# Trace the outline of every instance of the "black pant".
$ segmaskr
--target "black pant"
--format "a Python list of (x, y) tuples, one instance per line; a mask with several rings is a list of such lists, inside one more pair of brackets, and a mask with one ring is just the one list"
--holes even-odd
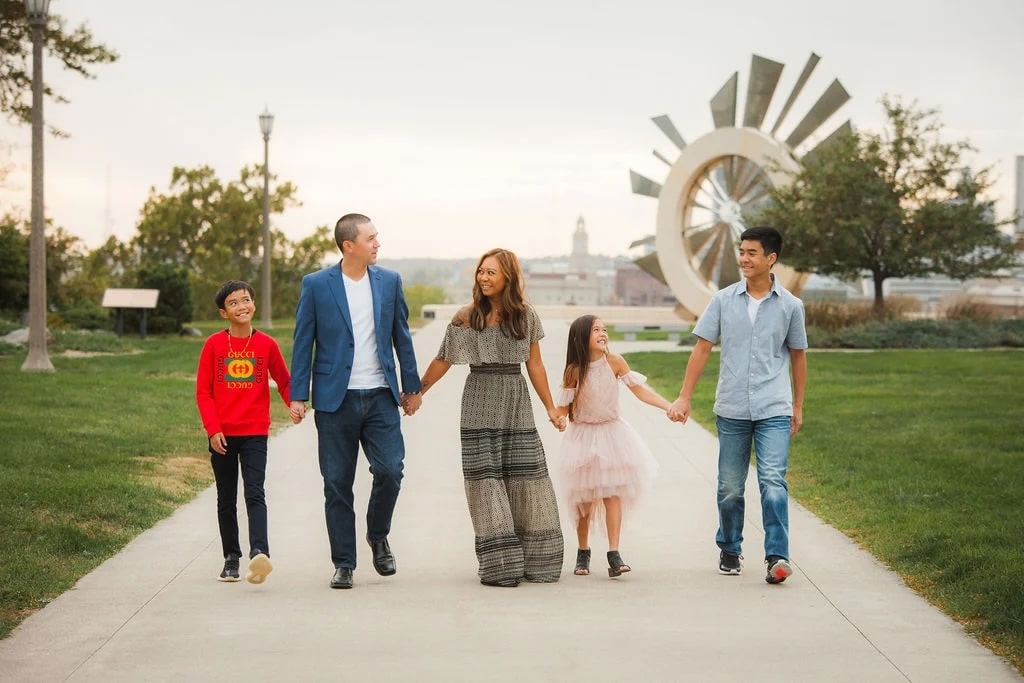
[(269, 555), (267, 515), (264, 486), (266, 472), (268, 436), (264, 435), (250, 436), (228, 436), (226, 453), (222, 455), (211, 450), (211, 464), (215, 477), (217, 492), (217, 515), (224, 557), (231, 555), (242, 556), (239, 540), (239, 532), (237, 516), (237, 496), (239, 465), (241, 469), (248, 522), (250, 558), (260, 552)]

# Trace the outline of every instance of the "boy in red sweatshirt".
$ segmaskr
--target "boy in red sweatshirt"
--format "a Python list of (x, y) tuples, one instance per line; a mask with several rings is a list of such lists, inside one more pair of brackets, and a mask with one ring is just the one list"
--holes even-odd
[(225, 563), (218, 580), (229, 582), (240, 581), (239, 562), (242, 555), (237, 517), (237, 493), (239, 465), (241, 469), (249, 532), (249, 570), (247, 582), (261, 584), (272, 570), (269, 554), (267, 515), (264, 486), (267, 461), (267, 447), (270, 422), (270, 378), (274, 380), (285, 405), (289, 405), (290, 375), (277, 342), (272, 336), (253, 330), (252, 321), (256, 310), (254, 289), (245, 281), (231, 280), (223, 284), (214, 298), (221, 316), (230, 322), (229, 328), (211, 335), (205, 342), (199, 359), (196, 384), (196, 398), (200, 415), (209, 440), (209, 448), (217, 491), (217, 514)]

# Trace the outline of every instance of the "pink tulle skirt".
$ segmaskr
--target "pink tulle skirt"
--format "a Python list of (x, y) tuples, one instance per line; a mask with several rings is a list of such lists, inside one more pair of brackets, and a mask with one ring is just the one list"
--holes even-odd
[(649, 485), (658, 468), (657, 462), (637, 431), (624, 420), (616, 419), (601, 423), (571, 423), (564, 434), (561, 446), (560, 476), (561, 497), (572, 516), (574, 525), (585, 515), (589, 506), (591, 514), (591, 526), (604, 530), (605, 522), (604, 498), (619, 496), (624, 515), (635, 507), (638, 500)]

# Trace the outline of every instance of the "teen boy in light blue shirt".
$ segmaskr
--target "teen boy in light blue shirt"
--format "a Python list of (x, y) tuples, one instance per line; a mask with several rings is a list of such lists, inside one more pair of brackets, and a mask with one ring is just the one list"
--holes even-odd
[(787, 471), (789, 440), (802, 427), (807, 341), (802, 302), (778, 283), (770, 270), (782, 252), (782, 235), (772, 227), (752, 227), (740, 235), (739, 264), (744, 279), (715, 293), (692, 332), (698, 339), (687, 365), (679, 396), (667, 413), (672, 420), (684, 422), (689, 418), (691, 397), (715, 343), (721, 343), (720, 367), (714, 407), (719, 440), (717, 499), (720, 523), (715, 540), (720, 549), (719, 572), (725, 575), (740, 575), (745, 504), (744, 493), (752, 445), (756, 456), (765, 540), (766, 582), (779, 584), (792, 574), (789, 551)]

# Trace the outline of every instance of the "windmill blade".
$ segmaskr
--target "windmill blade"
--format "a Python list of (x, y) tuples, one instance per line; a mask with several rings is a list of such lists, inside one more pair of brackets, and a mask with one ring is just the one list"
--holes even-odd
[(715, 128), (735, 127), (736, 113), (738, 72), (734, 72), (732, 76), (722, 87), (710, 101), (712, 114)]
[(634, 194), (646, 195), (655, 198), (659, 197), (662, 186), (658, 183), (649, 179), (642, 175), (630, 170), (630, 175), (632, 190)]
[(817, 153), (834, 143), (843, 136), (853, 133), (853, 127), (851, 121), (847, 120), (834, 131), (829, 136), (822, 140), (810, 150), (802, 156), (801, 161), (805, 164), (813, 158)]
[(656, 242), (656, 235), (648, 235), (644, 237), (630, 243), (629, 248), (632, 249), (637, 247), (646, 246), (654, 246)]
[(655, 251), (634, 260), (634, 263), (641, 269), (656, 279), (662, 284), (667, 286), (666, 280), (657, 257), (657, 252)]
[(677, 129), (671, 121), (668, 115), (655, 116), (651, 119), (657, 126), (675, 145), (681, 151), (685, 148), (687, 144)]
[(747, 91), (743, 124), (744, 127), (760, 128), (773, 96), (783, 69), (785, 65), (753, 54), (751, 64), (751, 71)]
[(794, 149), (816, 130), (850, 98), (849, 94), (839, 81), (835, 79), (785, 141), (790, 148)]
[(656, 150), (652, 150), (652, 154), (658, 159), (670, 167), (674, 164)]
[(792, 91), (786, 101), (774, 125), (771, 130), (771, 134), (775, 136), (785, 117), (809, 78), (820, 58), (817, 54), (812, 53), (809, 58), (796, 82)]

